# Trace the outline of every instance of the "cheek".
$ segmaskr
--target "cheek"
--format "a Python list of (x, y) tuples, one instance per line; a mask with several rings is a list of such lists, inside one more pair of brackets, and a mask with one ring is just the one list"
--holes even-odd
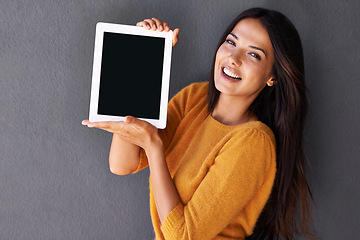
[(218, 49), (217, 53), (216, 51), (215, 60), (215, 67), (219, 64), (220, 56), (221, 56), (220, 49)]
[(255, 78), (262, 82), (262, 81), (266, 82), (271, 76), (272, 70), (271, 68), (270, 70), (268, 66), (261, 65), (257, 65), (259, 66), (249, 66), (249, 69), (252, 73)]
[(214, 75), (215, 75), (217, 74), (220, 62), (220, 55), (222, 55), (218, 52), (220, 51), (218, 50), (215, 56), (215, 60), (214, 71)]
[(226, 54), (226, 50), (222, 44), (218, 49), (216, 53), (216, 62), (218, 62), (222, 59), (223, 59)]
[(226, 52), (222, 44), (218, 49), (215, 56), (215, 63), (214, 70), (214, 74), (216, 74), (218, 69), (219, 69), (220, 65), (220, 63), (224, 58), (225, 56), (226, 58)]

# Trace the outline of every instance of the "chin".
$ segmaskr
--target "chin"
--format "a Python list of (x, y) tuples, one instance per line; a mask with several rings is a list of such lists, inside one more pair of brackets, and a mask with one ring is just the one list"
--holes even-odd
[(219, 92), (228, 94), (233, 93), (235, 92), (238, 87), (238, 83), (239, 85), (240, 81), (229, 80), (220, 76), (214, 79), (214, 83), (215, 87)]
[(219, 92), (223, 94), (232, 95), (234, 94), (234, 90), (235, 90), (233, 86), (227, 86), (226, 84), (219, 82), (217, 82), (215, 80), (215, 87)]

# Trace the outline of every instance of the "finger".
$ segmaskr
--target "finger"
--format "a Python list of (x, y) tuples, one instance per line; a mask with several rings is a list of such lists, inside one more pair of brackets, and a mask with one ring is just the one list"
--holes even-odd
[(89, 128), (97, 128), (105, 131), (109, 131), (105, 128), (102, 128), (98, 126), (100, 125), (96, 122), (91, 122), (87, 120), (83, 120), (85, 121), (82, 121), (82, 124), (87, 126)]
[(134, 117), (130, 116), (126, 116), (124, 122), (128, 124), (129, 124), (133, 121)]
[(90, 128), (97, 128), (108, 131), (114, 131), (118, 130), (119, 126), (122, 123), (120, 122), (116, 122), (107, 121), (103, 122), (90, 122), (87, 126)]
[(128, 128), (125, 127), (124, 122), (112, 122), (108, 121), (110, 122), (94, 122), (89, 124), (88, 127), (91, 128), (95, 128), (99, 129), (112, 133), (117, 133), (121, 135), (123, 134), (120, 134), (128, 131)]
[(164, 29), (166, 32), (170, 31), (170, 27), (169, 27), (168, 23), (164, 22), (163, 25), (164, 25)]
[(104, 125), (104, 122), (88, 122), (87, 125), (89, 128), (100, 128), (101, 124), (104, 128), (105, 123)]
[(151, 28), (151, 30), (157, 30), (157, 26), (155, 21), (151, 19), (145, 19), (144, 22), (146, 22)]
[(153, 125), (143, 120), (141, 120), (137, 118), (130, 116), (126, 116), (124, 123), (128, 124), (134, 128), (140, 130), (140, 129), (148, 131), (153, 128), (156, 128)]
[(130, 124), (135, 127), (139, 127), (143, 126), (147, 124), (148, 123), (144, 121), (139, 119), (132, 116), (126, 116), (124, 121), (125, 123)]
[(151, 27), (147, 22), (143, 21), (139, 22), (135, 25), (139, 27), (144, 27), (145, 29), (150, 30), (151, 28)]
[(108, 131), (105, 127), (104, 123), (103, 125), (99, 125), (101, 124), (97, 122), (91, 122), (88, 120), (83, 120), (81, 123), (81, 124), (90, 128), (97, 128)]
[(173, 30), (173, 35), (172, 44), (173, 48), (177, 43), (178, 41), (179, 29), (177, 28)]
[(156, 18), (152, 18), (152, 20), (154, 20), (156, 24), (159, 31), (162, 32), (164, 29), (164, 22), (163, 22)]
[(83, 125), (87, 125), (91, 122), (88, 120), (84, 120), (80, 123)]

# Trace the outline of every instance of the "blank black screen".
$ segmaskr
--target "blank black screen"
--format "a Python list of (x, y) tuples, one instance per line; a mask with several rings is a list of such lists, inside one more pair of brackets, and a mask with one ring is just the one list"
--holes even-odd
[(100, 80), (99, 101), (98, 106), (98, 114), (118, 116), (125, 116), (130, 115), (136, 117), (155, 119), (159, 119), (162, 78), (165, 40), (164, 38), (142, 36), (104, 32), (103, 47)]

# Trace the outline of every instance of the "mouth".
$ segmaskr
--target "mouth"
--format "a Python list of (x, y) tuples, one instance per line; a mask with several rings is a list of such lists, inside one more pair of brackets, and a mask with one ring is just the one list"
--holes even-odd
[(225, 77), (230, 78), (232, 80), (236, 80), (238, 81), (243, 79), (238, 75), (226, 67), (223, 67), (222, 69), (222, 73), (223, 73)]

